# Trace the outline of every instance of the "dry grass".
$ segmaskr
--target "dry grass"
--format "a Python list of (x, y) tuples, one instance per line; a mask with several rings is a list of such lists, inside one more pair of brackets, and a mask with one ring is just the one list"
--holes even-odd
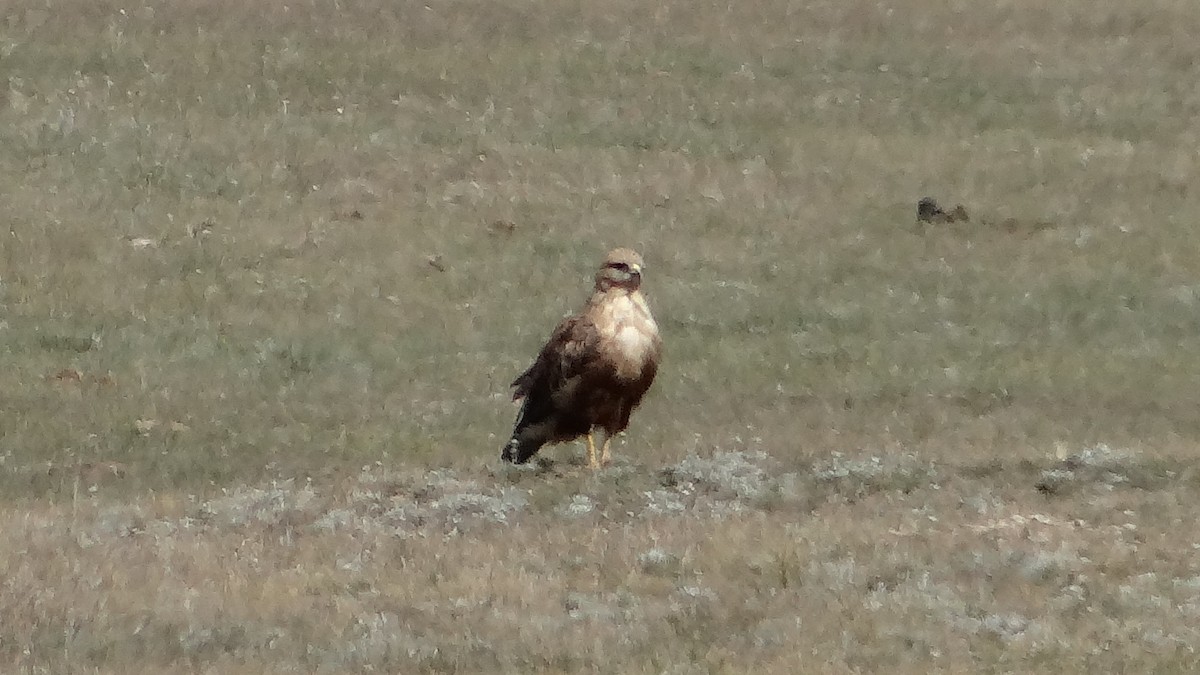
[[(496, 672), (1195, 671), (1200, 644), (1194, 449), (1200, 437), (1197, 143), (1200, 15), (1184, 0), (1032, 2), (812, 3), (536, 2), (108, 2), (13, 0), (0, 27), (0, 352), (0, 670), (16, 672)], [(559, 316), (581, 301), (596, 257), (613, 245), (634, 245), (647, 256), (649, 293), (668, 345), (661, 377), (609, 470), (589, 476), (573, 448), (554, 449), (531, 471), (496, 466), (512, 413), (506, 389)], [(916, 199), (927, 194), (970, 210), (970, 222), (917, 224)]]

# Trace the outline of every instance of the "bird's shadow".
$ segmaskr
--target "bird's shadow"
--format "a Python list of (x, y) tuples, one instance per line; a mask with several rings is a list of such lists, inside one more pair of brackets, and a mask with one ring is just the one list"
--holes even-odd
[(512, 484), (519, 484), (534, 479), (541, 481), (548, 479), (559, 479), (575, 477), (600, 476), (626, 473), (629, 468), (629, 462), (623, 459), (615, 458), (608, 464), (598, 470), (589, 467), (585, 458), (573, 456), (564, 458), (558, 458), (542, 456), (536, 456), (523, 464), (512, 464), (501, 460), (489, 467), (488, 472), (493, 478), (506, 481)]

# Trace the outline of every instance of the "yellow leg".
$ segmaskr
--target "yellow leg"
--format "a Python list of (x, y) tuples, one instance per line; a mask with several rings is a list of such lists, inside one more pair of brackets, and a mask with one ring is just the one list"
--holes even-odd
[(599, 467), (596, 456), (596, 450), (592, 434), (589, 432), (586, 437), (587, 453), (587, 462), (589, 467), (594, 469)]
[(606, 437), (602, 445), (599, 459), (600, 465), (605, 465), (610, 462), (609, 448), (611, 437)]

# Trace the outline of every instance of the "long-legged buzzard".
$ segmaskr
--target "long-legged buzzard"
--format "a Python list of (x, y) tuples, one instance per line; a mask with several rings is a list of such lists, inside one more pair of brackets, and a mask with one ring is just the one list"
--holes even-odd
[[(502, 449), (503, 460), (523, 464), (545, 444), (570, 441), (586, 435), (588, 466), (595, 468), (608, 461), (608, 448), (611, 438), (627, 428), (631, 414), (651, 386), (658, 368), (662, 345), (658, 329), (641, 290), (643, 259), (635, 250), (619, 248), (609, 252), (595, 276), (594, 290), (582, 312), (561, 321), (531, 366), (513, 381), (514, 400), (524, 399), (510, 439)], [(598, 429), (605, 435), (598, 462), (593, 431)]]

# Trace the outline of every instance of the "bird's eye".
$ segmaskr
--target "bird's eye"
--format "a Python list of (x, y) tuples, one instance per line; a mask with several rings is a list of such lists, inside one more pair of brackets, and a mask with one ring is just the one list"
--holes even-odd
[(615, 263), (611, 266), (615, 269), (624, 272), (628, 272), (630, 267), (625, 263)]

